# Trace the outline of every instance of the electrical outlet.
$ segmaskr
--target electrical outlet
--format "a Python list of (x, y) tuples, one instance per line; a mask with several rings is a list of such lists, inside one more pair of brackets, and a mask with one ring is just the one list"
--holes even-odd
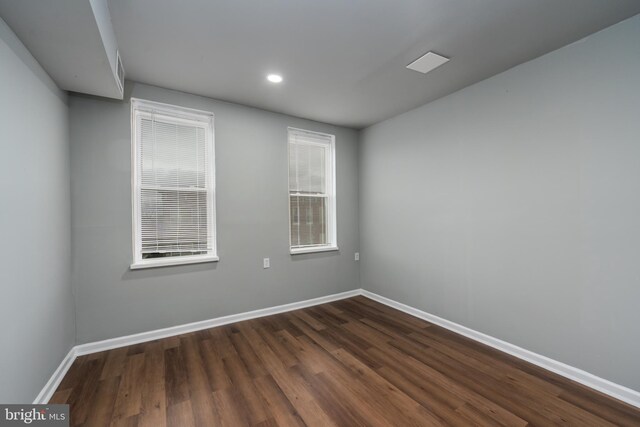
[(356, 252), (355, 255), (354, 259), (356, 260), (354, 261), (359, 261), (360, 257), (359, 252)]
[(270, 268), (270, 259), (268, 258), (264, 258), (263, 261), (263, 268), (265, 269)]

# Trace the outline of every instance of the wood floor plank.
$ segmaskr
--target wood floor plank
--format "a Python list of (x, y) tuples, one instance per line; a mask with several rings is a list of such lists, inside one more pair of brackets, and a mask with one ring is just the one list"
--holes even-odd
[(138, 418), (138, 425), (141, 427), (166, 427), (166, 402), (165, 379), (164, 354), (164, 348), (161, 342), (155, 341), (147, 344), (145, 352), (146, 357), (143, 384), (142, 383), (141, 402), (142, 406), (140, 415)]
[[(451, 423), (459, 422), (459, 417), (452, 415), (452, 411), (456, 410), (462, 406), (462, 402), (466, 402), (480, 409), (490, 417), (505, 425), (512, 426), (526, 426), (527, 422), (508, 410), (481, 395), (469, 390), (450, 380), (442, 380), (443, 375), (435, 370), (424, 375), (413, 366), (399, 365), (395, 358), (389, 358), (389, 364), (378, 370), (378, 373), (386, 378), (446, 422)], [(382, 355), (381, 359), (386, 359), (386, 355)], [(371, 352), (381, 351), (376, 349)], [(451, 420), (452, 416), (456, 420)]]
[(347, 351), (341, 349), (333, 352), (334, 357), (350, 370), (351, 375), (358, 381), (365, 385), (367, 389), (367, 398), (373, 401), (379, 401), (387, 413), (392, 416), (395, 421), (400, 422), (404, 425), (420, 426), (424, 424), (425, 420), (435, 422), (436, 419), (432, 413), (410, 396), (404, 393), (391, 382), (387, 380)]
[(514, 403), (521, 409), (526, 409), (526, 416), (538, 418), (538, 423), (555, 423), (563, 424), (570, 423), (576, 425), (606, 425), (605, 420), (585, 420), (576, 408), (564, 407), (557, 398), (540, 390), (535, 394), (507, 383), (496, 380), (482, 372), (431, 349), (428, 350), (418, 355), (422, 363), (444, 373), (449, 377), (453, 378), (479, 393), (485, 393), (485, 395), (503, 406), (510, 405), (510, 408), (515, 408)]
[[(164, 351), (165, 383), (165, 388), (167, 405), (171, 406), (189, 399), (189, 394), (186, 371), (186, 367), (181, 353), (180, 346), (176, 347), (172, 347)], [(185, 406), (176, 409), (181, 409)]]
[(239, 326), (244, 334), (247, 336), (247, 341), (261, 360), (268, 372), (284, 368), (287, 366), (285, 361), (280, 359), (269, 345), (265, 342), (260, 333), (253, 327), (256, 323), (249, 321), (251, 322), (244, 322)]
[[(258, 379), (268, 375), (259, 375), (253, 378), (244, 361), (239, 357), (230, 357), (222, 359), (222, 367), (224, 371), (225, 381), (227, 377), (230, 385), (227, 387), (216, 389), (215, 391), (229, 389), (230, 393), (234, 395), (238, 405), (240, 405), (247, 411), (252, 424), (256, 424), (268, 419), (263, 400), (255, 386), (254, 378)], [(265, 363), (265, 360), (271, 363), (277, 367), (282, 367), (275, 355), (268, 346), (261, 338), (252, 326), (253, 323), (248, 322), (244, 322), (237, 327), (239, 333), (243, 333), (246, 342), (259, 360), (262, 365), (265, 372), (269, 371), (269, 363)], [(224, 399), (226, 395), (219, 394), (217, 399)], [(226, 401), (222, 400), (218, 403), (223, 403)]]
[(398, 333), (407, 334), (413, 332), (420, 332), (425, 326), (416, 326), (402, 318), (400, 314), (392, 315), (388, 314), (382, 310), (378, 310), (368, 305), (360, 304), (355, 301), (349, 300), (340, 301), (346, 309), (345, 311), (351, 312), (363, 318), (371, 318), (375, 319), (379, 322), (393, 328)]
[(353, 297), (353, 301), (367, 306), (385, 314), (387, 318), (389, 317), (420, 329), (431, 327), (431, 323), (413, 316), (411, 315), (376, 302), (363, 296)]
[(194, 422), (193, 412), (190, 400), (184, 400), (177, 403), (168, 406), (167, 411), (167, 426), (186, 427), (196, 427), (195, 420)]
[(252, 424), (258, 424), (268, 419), (269, 415), (265, 408), (265, 403), (257, 388), (254, 380), (252, 383), (243, 385), (239, 387), (234, 387), (230, 390), (235, 393), (236, 401), (247, 415)]
[(631, 427), (640, 425), (638, 418), (637, 410), (631, 407), (619, 407), (613, 408), (609, 399), (594, 399), (592, 396), (570, 392), (562, 392), (559, 398), (596, 415), (616, 425)]
[(183, 427), (222, 426), (507, 426), (513, 427), (559, 425), (598, 426), (640, 426), (640, 410), (512, 356), (358, 295), (353, 298), (79, 357), (75, 360), (50, 401), (71, 404), (71, 426)]
[(71, 389), (58, 389), (52, 396), (49, 402), (49, 403), (54, 404), (66, 404), (70, 395), (73, 390)]
[[(392, 402), (396, 402), (396, 397), (393, 393), (393, 387), (389, 384), (382, 385), (378, 382), (368, 382), (362, 379), (364, 370), (369, 368), (362, 362), (357, 360), (343, 349), (339, 349), (329, 352), (317, 347), (317, 357), (324, 359), (322, 363), (324, 367), (324, 371), (315, 376), (338, 395), (341, 402), (348, 402), (351, 411), (356, 411), (363, 416), (368, 415), (369, 424), (372, 418), (388, 423), (397, 422), (406, 425), (416, 425), (411, 416), (411, 412), (421, 411), (416, 408), (407, 415)], [(429, 414), (422, 414), (424, 419), (428, 419)], [(406, 405), (413, 406), (410, 402), (404, 401)]]
[(114, 412), (114, 408), (120, 384), (121, 378), (118, 376), (112, 376), (100, 381), (98, 387), (94, 401), (95, 403), (88, 414), (85, 425), (95, 427), (106, 427), (111, 425)]
[(307, 425), (314, 425), (331, 427), (336, 425), (315, 399), (312, 386), (308, 383), (300, 372), (300, 367), (295, 366), (285, 371), (275, 372), (272, 376), (289, 401), (295, 407), (301, 418)]
[(315, 374), (322, 372), (324, 369), (324, 365), (317, 355), (318, 350), (313, 342), (306, 337), (302, 336), (300, 337), (296, 337), (290, 334), (286, 329), (277, 333), (283, 338), (285, 345), (295, 353), (297, 358), (304, 367)]
[(213, 342), (213, 339), (208, 339), (200, 342), (200, 352), (211, 388), (214, 391), (226, 388), (232, 385), (232, 382), (227, 373), (224, 366), (224, 363)]
[(335, 394), (346, 409), (363, 420), (365, 425), (378, 426), (386, 426), (393, 425), (394, 421), (398, 423), (397, 425), (404, 425), (405, 420), (394, 420), (395, 411), (390, 411), (386, 404), (378, 399), (381, 396), (372, 396), (377, 398), (372, 399), (360, 382), (344, 381), (344, 377), (337, 374), (338, 371), (325, 372), (315, 375), (319, 380)]
[(274, 332), (270, 333), (264, 328), (260, 328), (256, 330), (263, 340), (277, 357), (278, 359), (284, 366), (289, 367), (295, 366), (298, 362), (298, 359), (290, 352), (288, 350), (284, 344)]
[(70, 415), (71, 420), (70, 425), (80, 425), (84, 423), (88, 415), (96, 403), (94, 400), (96, 392), (98, 388), (100, 373), (104, 364), (104, 358), (100, 359), (86, 360), (84, 374), (79, 378), (80, 383), (75, 386), (69, 398), (69, 402), (75, 409)]
[(267, 371), (262, 362), (251, 347), (244, 336), (240, 333), (233, 333), (231, 339), (237, 353), (247, 368), (251, 377), (254, 378), (266, 375)]
[(243, 361), (238, 357), (229, 357), (223, 359), (225, 371), (231, 380), (233, 386), (238, 387), (248, 384), (251, 384), (252, 380), (251, 376)]
[[(493, 385), (495, 389), (498, 389), (504, 398), (513, 399), (517, 397), (522, 397), (523, 402), (527, 401), (534, 402), (532, 406), (537, 407), (540, 412), (549, 418), (559, 422), (568, 420), (572, 423), (581, 425), (606, 426), (614, 426), (612, 424), (594, 414), (591, 413), (557, 398), (556, 393), (551, 393), (542, 388), (534, 388), (530, 386), (524, 386), (508, 381), (497, 381), (481, 372), (472, 368), (467, 368), (466, 372), (482, 376), (484, 385)], [(453, 359), (434, 350), (432, 349), (424, 353), (432, 356), (434, 360), (451, 365)], [(545, 405), (537, 405), (541, 401), (545, 401)], [(558, 416), (558, 414), (566, 414), (563, 416)]]
[(197, 423), (197, 425), (246, 426), (251, 426), (248, 415), (237, 403), (237, 401), (231, 389), (228, 388), (215, 391), (212, 395), (212, 401), (215, 402), (216, 411), (219, 418), (217, 422), (207, 424)]
[(423, 344), (464, 363), (477, 369), (497, 379), (506, 381), (526, 387), (543, 389), (548, 392), (557, 396), (562, 392), (562, 388), (521, 370), (501, 360), (487, 356), (481, 352), (466, 348), (456, 343), (436, 338), (428, 334), (437, 330), (436, 327), (423, 334), (418, 335), (413, 333), (409, 335), (413, 342), (405, 345), (405, 348), (412, 345), (414, 346), (418, 343)]
[(349, 319), (341, 314), (337, 315), (334, 314), (321, 307), (310, 307), (306, 309), (309, 314), (320, 322), (333, 328), (334, 328), (349, 321)]
[(296, 410), (270, 375), (259, 378), (255, 380), (256, 387), (262, 397), (266, 407), (277, 424), (283, 426), (306, 426)]
[(478, 425), (492, 427), (504, 426), (496, 420), (490, 417), (481, 411), (480, 411), (469, 404), (465, 404), (454, 411), (462, 416), (466, 419), (465, 425)]
[(100, 380), (104, 380), (108, 378), (113, 377), (120, 376), (125, 366), (125, 362), (127, 355), (128, 351), (128, 347), (121, 347), (108, 352), (103, 369), (101, 373)]
[[(85, 363), (89, 360), (87, 356), (78, 356), (73, 363), (65, 375), (62, 379), (57, 389), (58, 390), (64, 390), (69, 389), (77, 394), (77, 388), (78, 384), (82, 383), (82, 379), (86, 376), (86, 372), (89, 366)], [(71, 395), (67, 401), (69, 402)]]
[[(109, 425), (112, 427), (138, 427), (138, 415), (134, 415), (126, 418), (119, 418), (114, 420), (113, 419), (111, 424)], [(136, 354), (138, 353), (133, 353)]]
[(294, 316), (289, 316), (288, 318), (296, 327), (302, 331), (304, 335), (312, 340), (320, 346), (328, 351), (332, 351), (340, 347), (337, 344), (325, 338), (307, 324)]
[(227, 325), (216, 328), (213, 328), (208, 330), (213, 340), (215, 348), (222, 357), (237, 357), (237, 353), (230, 339), (231, 330), (231, 326)]
[(140, 414), (142, 409), (142, 395), (145, 361), (146, 356), (144, 352), (136, 352), (127, 357), (114, 407), (114, 413), (112, 419), (112, 423), (121, 420)]
[(451, 396), (447, 393), (439, 394), (439, 388), (424, 384), (418, 385), (409, 378), (388, 367), (382, 367), (376, 371), (379, 375), (407, 395), (423, 406), (433, 416), (433, 425), (449, 425), (458, 426), (468, 424), (463, 419), (456, 411), (461, 406), (456, 401), (452, 404)]
[(234, 394), (236, 403), (246, 415), (252, 425), (260, 424), (269, 419), (269, 414), (265, 408), (265, 404), (255, 385), (255, 380), (252, 383), (240, 385), (240, 386), (231, 388), (230, 391)]
[(334, 303), (325, 303), (327, 304), (322, 304), (317, 306), (317, 307), (327, 311), (335, 315), (340, 315), (342, 314), (342, 310), (338, 309), (335, 305)]
[(213, 400), (212, 391), (200, 353), (197, 336), (185, 336), (181, 340), (181, 347), (186, 368), (187, 380), (189, 395), (196, 425), (200, 426), (209, 425), (218, 425), (221, 421)]
[(321, 321), (320, 321), (313, 316), (307, 311), (305, 309), (299, 310), (292, 312), (292, 315), (296, 317), (311, 326), (314, 330), (319, 331), (326, 329), (327, 325)]

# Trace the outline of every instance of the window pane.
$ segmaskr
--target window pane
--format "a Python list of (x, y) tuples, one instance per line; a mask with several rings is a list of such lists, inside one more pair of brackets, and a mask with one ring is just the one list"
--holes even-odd
[(203, 128), (178, 124), (143, 118), (140, 124), (141, 131), (140, 142), (140, 156), (141, 184), (146, 186), (167, 187), (171, 188), (180, 187), (192, 187), (205, 188), (206, 184), (207, 157), (206, 153), (205, 132)]
[(141, 233), (143, 258), (149, 258), (161, 256), (168, 256), (191, 255), (203, 253), (211, 249), (208, 240), (207, 203), (207, 191), (164, 190), (144, 189), (141, 192)]
[(326, 197), (294, 196), (290, 196), (290, 207), (291, 221), (290, 230), (292, 247), (320, 245), (325, 245), (329, 243), (327, 237), (327, 225), (326, 216), (327, 201)]
[(327, 147), (318, 145), (309, 144), (291, 143), (289, 147), (289, 188), (291, 192), (315, 194), (326, 194), (326, 165), (325, 163)]

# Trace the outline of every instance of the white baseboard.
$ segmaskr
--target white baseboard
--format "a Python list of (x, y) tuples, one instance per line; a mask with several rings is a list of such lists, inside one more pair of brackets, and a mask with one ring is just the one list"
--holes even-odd
[(33, 403), (36, 404), (44, 404), (48, 403), (62, 380), (71, 366), (76, 357), (75, 347), (72, 347), (48, 381), (44, 387), (35, 399)]
[(363, 289), (354, 290), (298, 302), (262, 309), (146, 332), (90, 343), (78, 345), (72, 348), (39, 394), (34, 403), (47, 403), (59, 385), (64, 376), (77, 356), (84, 355), (107, 350), (211, 328), (237, 322), (295, 310), (303, 308), (361, 295), (414, 316), (430, 322), (524, 360), (632, 405), (640, 408), (640, 392), (631, 389), (596, 376), (587, 372), (490, 336), (415, 308), (398, 302)]
[(57, 388), (75, 359), (79, 356), (150, 341), (202, 330), (237, 322), (295, 310), (361, 295), (361, 289), (349, 291), (292, 303), (230, 315), (212, 319), (180, 325), (116, 338), (78, 345), (72, 348), (36, 398), (34, 404), (48, 402)]
[(363, 289), (361, 295), (391, 307), (440, 326), (459, 334), (497, 349), (584, 385), (634, 406), (640, 408), (640, 392), (631, 389), (594, 375), (585, 371), (528, 350), (466, 327), (404, 304), (398, 302)]
[(360, 295), (361, 289), (354, 290), (287, 304), (230, 315), (207, 320), (180, 325), (146, 332), (79, 345), (75, 347), (78, 356), (107, 350), (173, 336), (211, 328), (237, 322), (295, 310)]

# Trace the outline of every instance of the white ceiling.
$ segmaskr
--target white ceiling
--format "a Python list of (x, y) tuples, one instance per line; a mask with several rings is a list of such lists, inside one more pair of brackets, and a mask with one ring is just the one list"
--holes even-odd
[(118, 99), (122, 99), (123, 95), (116, 76), (116, 38), (113, 32), (107, 0), (57, 0), (45, 3), (41, 0), (0, 0), (0, 15), (18, 36), (23, 43), (61, 89)]
[[(640, 0), (254, 0), (108, 0), (112, 21), (128, 79), (335, 124), (362, 128), (438, 98), (579, 39), (640, 12)], [(0, 13), (11, 26), (23, 27), (22, 34), (38, 33), (36, 24), (14, 16), (25, 0), (0, 0)], [(425, 75), (406, 69), (406, 65), (428, 51), (450, 57), (451, 61)], [(272, 72), (281, 72), (285, 80), (279, 86), (266, 82), (265, 75)], [(38, 1), (39, 7), (55, 9), (55, 2)], [(63, 43), (54, 49), (68, 49)]]

